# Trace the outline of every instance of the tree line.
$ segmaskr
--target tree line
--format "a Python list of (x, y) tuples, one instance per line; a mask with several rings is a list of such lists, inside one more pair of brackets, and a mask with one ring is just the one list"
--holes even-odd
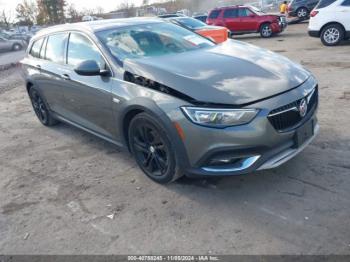
[(10, 11), (6, 11), (4, 10), (0, 11), (0, 25), (6, 28), (9, 28), (11, 24), (24, 25), (50, 25), (59, 24), (67, 22), (76, 22), (81, 21), (81, 18), (85, 15), (98, 15), (103, 13), (105, 11), (100, 7), (93, 9), (83, 9), (82, 11), (78, 11), (73, 4), (68, 5), (66, 0), (23, 0), (17, 6), (14, 13)]

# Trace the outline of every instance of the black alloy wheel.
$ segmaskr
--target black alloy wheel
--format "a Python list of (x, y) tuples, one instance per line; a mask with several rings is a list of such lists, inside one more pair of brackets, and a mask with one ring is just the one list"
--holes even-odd
[(34, 87), (29, 90), (29, 94), (32, 105), (35, 113), (38, 118), (43, 125), (47, 126), (51, 126), (57, 124), (58, 120), (53, 119), (44, 100), (39, 93)]
[(175, 154), (169, 139), (166, 134), (165, 130), (159, 125), (153, 117), (145, 113), (142, 113), (135, 116), (132, 120), (129, 127), (129, 145), (132, 153), (136, 161), (144, 173), (153, 180), (159, 183), (167, 183), (173, 181), (179, 177), (176, 170)]

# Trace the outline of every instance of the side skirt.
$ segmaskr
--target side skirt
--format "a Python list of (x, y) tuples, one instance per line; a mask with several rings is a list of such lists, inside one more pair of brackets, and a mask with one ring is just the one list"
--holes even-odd
[(74, 122), (69, 120), (62, 116), (52, 111), (51, 112), (54, 118), (58, 119), (58, 120), (73, 126), (77, 128), (87, 132), (98, 137), (115, 145), (121, 148), (121, 149), (125, 149), (126, 147), (120, 142), (114, 140), (101, 134), (94, 131), (78, 124)]

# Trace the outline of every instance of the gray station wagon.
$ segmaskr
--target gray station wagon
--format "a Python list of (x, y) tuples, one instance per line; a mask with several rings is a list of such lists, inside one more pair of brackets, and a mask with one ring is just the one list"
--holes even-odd
[(176, 25), (156, 19), (134, 19), (105, 20), (56, 26), (41, 31), (31, 39), (26, 56), (22, 62), (27, 88), (35, 113), (43, 125), (52, 126), (61, 121), (73, 125), (129, 150), (144, 173), (156, 182), (165, 183), (172, 181), (184, 174), (195, 177), (235, 175), (251, 173), (252, 171), (277, 167), (303, 150), (318, 133), (316, 114), (318, 103), (318, 91), (317, 82), (310, 72), (284, 57), (267, 50), (242, 42), (231, 40), (218, 44)]

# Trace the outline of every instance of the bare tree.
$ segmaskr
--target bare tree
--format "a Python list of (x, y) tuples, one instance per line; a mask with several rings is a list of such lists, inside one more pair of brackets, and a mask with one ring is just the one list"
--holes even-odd
[(76, 9), (74, 5), (75, 4), (71, 4), (67, 7), (66, 14), (67, 19), (68, 17), (69, 22), (77, 22), (81, 20), (81, 14), (79, 14), (79, 13)]
[(27, 0), (23, 0), (23, 2), (17, 5), (16, 10), (16, 15), (19, 20), (28, 24), (36, 24), (36, 21), (38, 13), (38, 9), (35, 3)]
[(104, 13), (104, 9), (100, 6), (98, 6), (97, 8), (96, 6), (95, 13), (96, 15), (100, 15)]
[(7, 11), (4, 9), (3, 9), (0, 14), (0, 23), (4, 24), (7, 30), (8, 28), (9, 30), (11, 23), (12, 25), (13, 21), (12, 12), (8, 11)]

